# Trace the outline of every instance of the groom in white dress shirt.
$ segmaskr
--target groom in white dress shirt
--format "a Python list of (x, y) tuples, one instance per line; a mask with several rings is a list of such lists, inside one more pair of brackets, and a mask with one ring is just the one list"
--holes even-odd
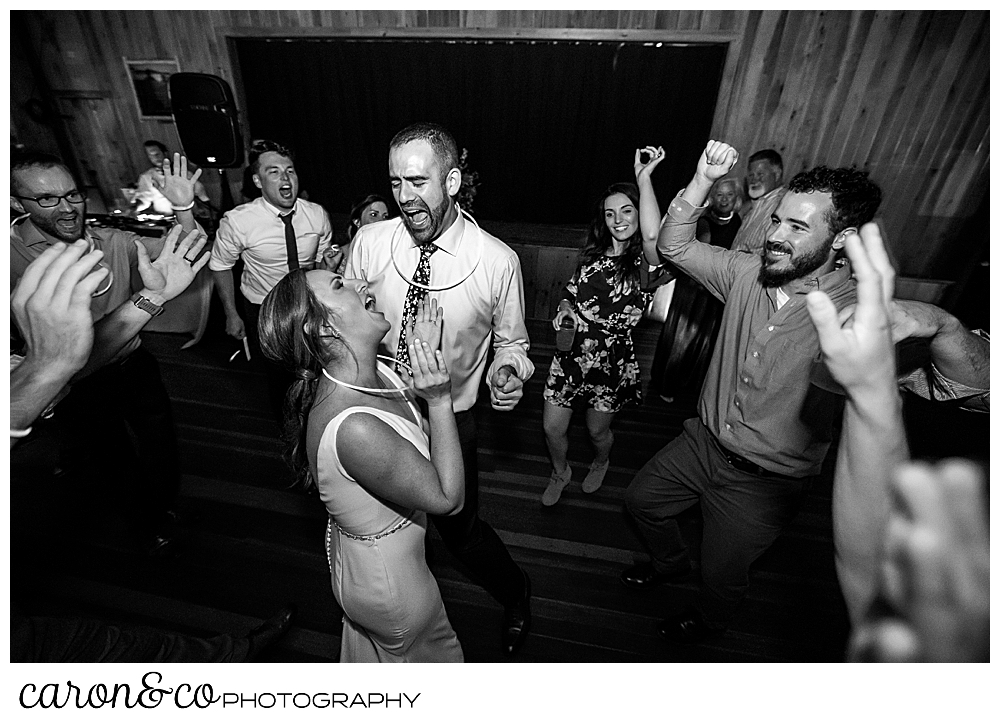
[[(429, 123), (417, 123), (398, 132), (390, 144), (389, 171), (393, 194), (402, 214), (398, 218), (362, 226), (352, 242), (345, 276), (364, 279), (392, 327), (384, 340), (389, 354), (396, 353), (408, 293), (426, 244), (435, 246), (429, 257), (429, 279), (409, 294), (436, 300), (445, 311), (441, 347), (452, 378), (452, 394), (466, 471), (466, 500), (462, 511), (451, 517), (431, 517), (449, 550), (464, 563), (466, 573), (504, 606), (502, 642), (504, 652), (512, 654), (521, 646), (530, 626), (530, 583), (494, 530), (478, 516), (477, 430), (473, 413), (484, 371), (493, 409), (505, 411), (513, 410), (523, 394), (523, 385), (535, 369), (527, 354), (529, 342), (524, 321), (523, 287), (519, 259), (511, 249), (460, 212), (455, 199), (461, 184), (456, 141), (444, 127)], [(496, 355), (487, 372), (486, 361), (491, 341)]]

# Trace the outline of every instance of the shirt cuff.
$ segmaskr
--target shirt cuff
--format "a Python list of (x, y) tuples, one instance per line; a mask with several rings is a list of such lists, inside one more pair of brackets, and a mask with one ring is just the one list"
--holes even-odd
[(989, 412), (990, 404), (990, 390), (986, 389), (971, 387), (950, 379), (942, 374), (932, 361), (927, 368), (919, 368), (910, 373), (903, 381), (901, 386), (923, 398), (933, 401), (958, 401), (963, 409), (971, 411)]
[(522, 349), (514, 350), (508, 349), (497, 352), (493, 362), (488, 370), (486, 382), (488, 384), (494, 373), (503, 366), (511, 366), (520, 380), (527, 381), (533, 374), (535, 369), (533, 364)]
[(701, 206), (695, 206), (681, 196), (685, 189), (681, 189), (669, 205), (667, 214), (671, 219), (680, 223), (692, 223), (696, 221), (708, 207), (709, 204), (707, 198), (705, 204)]

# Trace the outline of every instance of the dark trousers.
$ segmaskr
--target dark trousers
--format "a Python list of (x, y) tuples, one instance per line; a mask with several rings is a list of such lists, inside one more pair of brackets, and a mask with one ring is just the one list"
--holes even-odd
[(682, 434), (660, 451), (640, 470), (626, 492), (626, 506), (636, 521), (652, 558), (653, 567), (661, 573), (684, 569), (689, 565), (687, 550), (674, 517), (700, 500), (704, 525), (701, 550), (701, 583), (697, 605), (708, 624), (726, 627), (746, 591), (750, 565), (771, 545), (794, 515), (810, 478), (796, 479), (752, 474), (735, 469), (727, 461), (714, 438), (698, 417), (684, 421)]
[(251, 352), (251, 362), (259, 369), (263, 370), (267, 378), (268, 398), (273, 417), (281, 428), (284, 423), (284, 416), (283, 412), (285, 396), (295, 377), (281, 366), (266, 358), (261, 350), (258, 326), (261, 305), (250, 302), (241, 293), (240, 297), (242, 302), (244, 325)]
[(120, 363), (110, 364), (74, 385), (68, 396), (58, 404), (51, 421), (59, 448), (59, 466), (70, 477), (92, 487), (109, 486), (119, 502), (129, 524), (138, 535), (153, 533), (165, 522), (166, 513), (177, 497), (180, 476), (178, 450), (170, 400), (162, 381), (156, 359), (141, 346)]
[(496, 600), (506, 607), (515, 605), (523, 599), (525, 592), (525, 577), (493, 528), (480, 518), (478, 512), (478, 450), (476, 425), (473, 411), (455, 413), (465, 470), (465, 502), (462, 510), (454, 516), (430, 516), (449, 551), (464, 564), (466, 573), (473, 582), (487, 590)]
[(13, 613), (11, 617), (11, 662), (55, 662), (64, 663), (107, 662), (131, 663), (178, 662), (244, 662), (249, 651), (249, 642), (244, 638), (235, 639), (227, 634), (205, 639), (141, 626), (116, 626), (95, 620), (78, 618), (28, 617)]

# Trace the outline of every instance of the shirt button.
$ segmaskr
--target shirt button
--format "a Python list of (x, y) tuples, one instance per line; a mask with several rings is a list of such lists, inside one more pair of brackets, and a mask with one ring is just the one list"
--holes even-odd
[(732, 428), (731, 424), (727, 423), (726, 426), (727, 430), (731, 430)]
[(734, 401), (735, 405), (735, 406), (739, 407), (740, 405), (740, 403), (738, 399)]
[(746, 377), (746, 376), (742, 378), (742, 381), (745, 383), (749, 383), (749, 377)]
[(769, 325), (771, 326), (768, 326), (768, 331), (772, 331), (774, 330), (774, 326), (773, 325)]
[(759, 352), (755, 351), (751, 354), (754, 358), (758, 358), (759, 356)]

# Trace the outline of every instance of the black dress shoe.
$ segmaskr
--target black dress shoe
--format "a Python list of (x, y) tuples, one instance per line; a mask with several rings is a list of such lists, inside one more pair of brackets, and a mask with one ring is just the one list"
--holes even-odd
[(635, 589), (649, 589), (667, 582), (680, 580), (691, 574), (690, 564), (685, 568), (674, 571), (662, 573), (656, 571), (651, 562), (644, 562), (625, 569), (620, 575), (620, 580), (625, 586)]
[(503, 650), (506, 655), (513, 655), (521, 647), (529, 631), (531, 622), (530, 605), (530, 598), (531, 594), (530, 579), (522, 569), (525, 581), (525, 591), (524, 598), (517, 605), (505, 607), (503, 617), (503, 625), (501, 633)]
[(663, 620), (659, 628), (660, 635), (669, 641), (677, 643), (688, 644), (698, 643), (722, 633), (725, 629), (709, 626), (697, 610), (690, 609), (679, 614)]
[(289, 605), (279, 610), (276, 614), (248, 633), (246, 637), (249, 648), (244, 662), (254, 661), (267, 647), (273, 644), (287, 632), (296, 614), (296, 609), (294, 605)]
[(144, 552), (147, 558), (155, 560), (164, 560), (173, 557), (177, 552), (177, 545), (174, 537), (164, 532), (149, 537), (144, 547)]

